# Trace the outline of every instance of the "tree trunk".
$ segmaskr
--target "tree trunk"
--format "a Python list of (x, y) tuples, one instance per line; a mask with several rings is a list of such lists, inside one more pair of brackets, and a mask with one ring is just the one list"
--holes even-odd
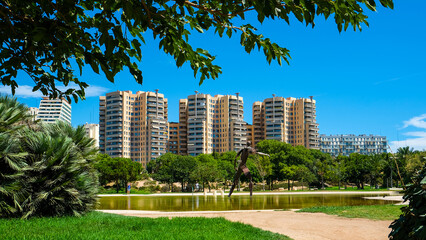
[(360, 182), (358, 180), (356, 183), (357, 189), (361, 189)]
[(288, 179), (288, 191), (290, 191), (290, 179)]
[(322, 173), (321, 178), (321, 186), (322, 184), (321, 189), (324, 189), (324, 177)]
[(116, 182), (116, 193), (119, 193), (119, 187), (120, 189), (119, 183), (119, 179), (117, 179)]

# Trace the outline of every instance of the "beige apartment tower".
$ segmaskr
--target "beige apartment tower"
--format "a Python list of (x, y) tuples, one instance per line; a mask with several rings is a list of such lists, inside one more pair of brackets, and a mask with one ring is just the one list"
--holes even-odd
[(149, 161), (158, 157), (167, 152), (168, 130), (168, 103), (166, 98), (156, 90), (155, 92), (145, 92), (139, 91), (133, 94), (131, 91), (120, 91), (112, 92), (100, 97), (100, 117), (99, 142), (100, 151), (114, 157), (121, 157), (130, 158), (134, 161), (140, 162), (145, 167)]
[(175, 154), (178, 154), (179, 150), (179, 123), (177, 122), (170, 122), (169, 125), (169, 134), (168, 147), (168, 152)]
[(190, 155), (195, 156), (201, 154), (206, 154), (216, 152), (220, 153), (228, 151), (239, 151), (244, 147), (247, 141), (246, 132), (246, 124), (243, 118), (243, 98), (238, 95), (217, 95), (213, 97), (208, 94), (203, 94), (196, 92), (196, 94), (188, 96), (188, 99), (181, 99), (179, 103), (179, 145), (178, 153), (182, 155)]
[(294, 146), (302, 145), (309, 149), (319, 149), (319, 140), (318, 125), (316, 122), (316, 102), (312, 97), (308, 98), (288, 98), (278, 97), (274, 96), (266, 99), (262, 102), (255, 102), (253, 105), (253, 138), (255, 144), (264, 139), (274, 139), (279, 141), (286, 142)]

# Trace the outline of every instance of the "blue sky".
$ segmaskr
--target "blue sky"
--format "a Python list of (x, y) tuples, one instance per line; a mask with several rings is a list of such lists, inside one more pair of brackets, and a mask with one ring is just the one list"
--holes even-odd
[[(283, 22), (267, 20), (262, 24), (252, 24), (267, 37), (290, 50), (292, 58), (289, 65), (278, 66), (274, 61), (270, 66), (261, 52), (254, 51), (248, 55), (239, 44), (239, 36), (221, 39), (212, 32), (201, 34), (194, 33), (190, 39), (193, 46), (204, 48), (216, 56), (216, 63), (222, 67), (223, 72), (217, 80), (206, 80), (200, 87), (187, 63), (179, 70), (171, 57), (158, 50), (158, 41), (151, 38), (150, 31), (145, 34), (147, 44), (143, 48), (143, 60), (139, 64), (144, 76), (143, 86), (137, 84), (127, 71), (118, 74), (114, 83), (109, 83), (103, 75), (98, 75), (86, 68), (81, 79), (91, 84), (91, 88), (87, 90), (88, 99), (72, 105), (72, 125), (98, 122), (98, 96), (115, 90), (152, 91), (157, 88), (169, 99), (169, 121), (178, 121), (178, 100), (192, 94), (196, 91), (212, 94), (234, 94), (238, 91), (244, 99), (245, 121), (252, 123), (251, 110), (252, 103), (274, 95), (286, 97), (306, 97), (313, 96), (317, 103), (317, 120), (321, 134), (377, 134), (387, 136), (392, 148), (408, 145), (420, 150), (426, 148), (426, 100), (425, 96), (426, 78), (426, 28), (424, 24), (424, 12), (426, 1), (422, 0), (405, 1), (395, 0), (395, 10), (378, 8), (378, 12), (368, 12), (370, 27), (363, 26), (363, 32), (354, 32), (349, 28), (347, 32), (339, 33), (332, 18), (326, 21), (318, 18), (315, 28), (308, 27), (292, 19), (290, 26)], [(17, 92), (18, 99), (30, 106), (38, 107), (40, 95), (31, 93), (30, 80), (23, 74), (19, 74), (18, 83), (22, 86)], [(7, 93), (9, 89), (1, 87), (0, 92)]]

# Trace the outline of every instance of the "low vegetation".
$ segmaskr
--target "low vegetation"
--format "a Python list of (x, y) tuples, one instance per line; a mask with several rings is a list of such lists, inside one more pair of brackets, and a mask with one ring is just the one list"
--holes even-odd
[(62, 239), (66, 240), (73, 239), (148, 239), (152, 240), (157, 239), (231, 239), (240, 240), (238, 239), (257, 240), (265, 239), (289, 240), (290, 238), (282, 235), (262, 230), (245, 224), (228, 221), (222, 218), (160, 218), (154, 219), (148, 218), (128, 217), (97, 212), (93, 212), (81, 217), (43, 218), (35, 218), (27, 220), (15, 219), (0, 219), (0, 239)]
[(326, 206), (305, 208), (297, 211), (300, 212), (323, 213), (331, 215), (335, 215), (343, 217), (352, 218), (365, 218), (375, 220), (393, 220), (397, 218), (401, 213), (401, 206), (397, 205), (364, 205), (362, 206)]
[(33, 122), (28, 114), (28, 109), (14, 98), (0, 96), (0, 218), (15, 217), (27, 218), (32, 217), (50, 216), (79, 215), (94, 209), (97, 202), (98, 174), (93, 165), (98, 151), (94, 144), (94, 140), (87, 137), (83, 126), (75, 128), (63, 122), (48, 124)]

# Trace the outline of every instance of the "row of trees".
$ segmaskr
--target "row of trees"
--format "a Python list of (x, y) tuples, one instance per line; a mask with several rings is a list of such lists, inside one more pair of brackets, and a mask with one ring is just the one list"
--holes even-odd
[[(388, 187), (399, 186), (405, 182), (409, 182), (414, 173), (423, 166), (426, 158), (426, 152), (415, 152), (407, 148), (400, 148), (396, 154), (381, 154), (363, 155), (356, 153), (346, 156), (333, 157), (318, 150), (308, 149), (302, 146), (293, 147), (289, 144), (273, 140), (265, 140), (257, 144), (258, 151), (268, 153), (271, 157), (266, 157), (255, 155), (249, 157), (247, 165), (251, 172), (255, 182), (266, 183), (269, 189), (274, 189), (273, 182), (286, 181), (289, 190), (295, 181), (315, 187), (322, 188), (328, 183), (339, 185), (355, 184), (358, 189), (363, 189), (366, 183), (376, 187)], [(196, 157), (188, 156), (181, 156), (169, 153), (149, 162), (147, 169), (154, 179), (164, 183), (180, 182), (183, 191), (187, 184), (198, 182), (210, 186), (211, 182), (230, 183), (235, 172), (233, 164), (236, 155), (235, 151), (223, 153), (203, 154)], [(242, 177), (242, 182), (248, 180)]]

